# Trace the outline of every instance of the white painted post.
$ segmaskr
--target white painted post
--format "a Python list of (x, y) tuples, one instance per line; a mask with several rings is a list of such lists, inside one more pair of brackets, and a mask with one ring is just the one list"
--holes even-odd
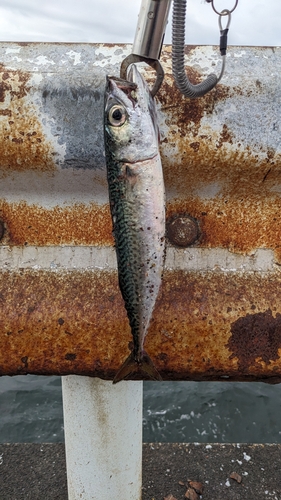
[(68, 494), (69, 500), (107, 500), (111, 498), (115, 500), (141, 500), (142, 460), (142, 391), (143, 383), (139, 381), (123, 381), (114, 386), (111, 381), (106, 381), (96, 378), (71, 375), (62, 377), (63, 405), (68, 487)]

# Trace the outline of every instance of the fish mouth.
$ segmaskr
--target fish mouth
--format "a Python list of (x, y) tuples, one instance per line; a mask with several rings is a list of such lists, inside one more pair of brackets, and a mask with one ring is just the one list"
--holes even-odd
[(119, 78), (119, 77), (107, 75), (106, 78), (106, 90), (111, 93), (116, 87), (122, 91), (127, 95), (134, 91), (139, 91), (145, 94), (150, 93), (149, 89), (147, 84), (138, 70), (136, 64), (131, 64), (128, 74), (128, 79), (126, 80)]
[(129, 69), (128, 76), (128, 81), (133, 83), (137, 85), (138, 88), (146, 88), (147, 91), (148, 89), (147, 85), (137, 68), (136, 64), (132, 64)]
[(153, 97), (152, 96), (148, 85), (144, 78), (143, 78), (136, 65), (132, 64), (130, 67), (128, 74), (128, 80), (136, 85), (138, 90), (137, 93), (137, 99), (140, 106), (143, 110), (147, 110), (150, 114), (156, 136), (160, 142), (160, 134), (158, 125), (157, 114)]
[(136, 83), (132, 82), (113, 76), (107, 76), (106, 90), (106, 94), (105, 92), (107, 102), (110, 102), (111, 99), (116, 100), (124, 105), (127, 109), (127, 111), (130, 109), (135, 109), (137, 103), (137, 99), (136, 95), (137, 87)]
[(132, 100), (132, 92), (137, 90), (137, 84), (132, 81), (128, 80), (124, 80), (120, 78), (113, 76), (107, 76), (106, 79), (106, 89), (108, 93), (113, 93), (116, 88), (116, 87), (120, 90)]

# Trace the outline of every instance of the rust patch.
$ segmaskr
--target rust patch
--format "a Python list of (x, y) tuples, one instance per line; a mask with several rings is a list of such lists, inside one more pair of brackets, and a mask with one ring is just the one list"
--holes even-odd
[[(225, 248), (238, 253), (249, 253), (258, 248), (268, 248), (274, 250), (277, 261), (281, 262), (281, 206), (280, 195), (281, 187), (280, 174), (281, 154), (271, 149), (259, 150), (258, 155), (249, 145), (239, 143), (233, 136), (226, 123), (221, 124), (220, 130), (212, 130), (211, 126), (202, 125), (204, 116), (215, 114), (217, 105), (235, 94), (243, 94), (241, 89), (219, 85), (203, 98), (192, 100), (187, 99), (180, 94), (168, 72), (158, 95), (168, 128), (168, 132), (161, 145), (161, 153), (167, 196), (167, 218), (174, 217), (181, 213), (186, 213), (198, 220), (202, 234), (199, 244), (204, 247)], [(195, 83), (202, 80), (202, 76), (195, 71), (187, 68), (191, 80)], [(168, 60), (171, 55), (167, 52)]]
[[(124, 355), (124, 351), (118, 353), (118, 344), (121, 332), (123, 349), (127, 347), (130, 336), (125, 312), (119, 290), (116, 273), (65, 273), (29, 272), (0, 274), (0, 289), (1, 305), (0, 318), (0, 373), (39, 373), (43, 374), (58, 373), (82, 372), (98, 376), (102, 374), (109, 378), (114, 374), (115, 367)], [(109, 320), (112, 313), (118, 318), (115, 325)], [(7, 357), (4, 353), (4, 348), (8, 348)], [(4, 310), (9, 314), (6, 319)]]
[(278, 351), (281, 349), (281, 314), (277, 313), (275, 319), (270, 308), (266, 311), (255, 314), (248, 314), (244, 317), (240, 318), (231, 325), (231, 331), (232, 335), (228, 342), (227, 346), (232, 353), (231, 358), (237, 357), (239, 369), (246, 370), (252, 365), (262, 361), (267, 365), (279, 359)]
[[(155, 332), (155, 339), (151, 347), (152, 338), (148, 338), (146, 347), (148, 352), (153, 355), (153, 359), (157, 358), (157, 369), (165, 371), (163, 376), (172, 378), (176, 375), (172, 369), (169, 374), (169, 367), (177, 366), (178, 375), (182, 369), (183, 378), (188, 378), (188, 369), (192, 372), (191, 379), (203, 379), (207, 380), (225, 378), (244, 380), (253, 377), (280, 380), (281, 358), (275, 358), (269, 365), (263, 362), (240, 366), (235, 352), (228, 344), (231, 339), (231, 329), (233, 324), (245, 315), (263, 313), (270, 308), (276, 316), (281, 313), (279, 287), (280, 277), (274, 274), (263, 276), (255, 274), (235, 275), (220, 273), (198, 273), (177, 271), (175, 272), (165, 272), (163, 285), (158, 302), (152, 325)], [(258, 338), (260, 345), (264, 345), (267, 341), (267, 332), (264, 338)], [(227, 340), (224, 344), (223, 339)]]
[[(274, 250), (277, 260), (281, 261), (280, 243), (281, 239), (280, 200), (281, 185), (280, 176), (281, 154), (268, 147), (261, 148), (259, 144), (253, 146), (239, 141), (228, 127), (227, 121), (218, 125), (216, 118), (220, 113), (220, 103), (234, 96), (237, 100), (241, 95), (245, 100), (248, 90), (220, 84), (203, 98), (193, 100), (185, 99), (177, 89), (170, 73), (170, 47), (165, 47), (161, 57), (167, 66), (165, 80), (157, 96), (165, 113), (166, 135), (161, 144), (161, 152), (165, 183), (168, 198), (167, 209), (167, 217), (174, 217), (179, 213), (187, 213), (199, 220), (203, 233), (200, 244), (209, 247), (223, 247), (235, 252), (249, 253), (258, 248), (269, 248)], [(202, 80), (202, 75), (192, 68), (187, 67), (187, 72), (192, 82), (197, 83)], [(262, 88), (255, 86), (256, 92), (265, 92)], [(212, 117), (214, 117), (214, 127), (212, 127)], [(188, 47), (189, 52), (195, 47)]]
[[(198, 221), (200, 228), (200, 238), (196, 245), (203, 247), (220, 247), (229, 249), (233, 252), (249, 254), (256, 248), (266, 248), (274, 250), (277, 261), (281, 261), (281, 201), (279, 197), (262, 200), (243, 199), (230, 202), (228, 198), (224, 199), (219, 198), (208, 200), (191, 198), (168, 201), (166, 213), (168, 221), (173, 219), (182, 214), (186, 214)], [(56, 207), (49, 209), (35, 205), (29, 205), (25, 202), (9, 204), (4, 200), (0, 201), (0, 215), (5, 224), (6, 229), (1, 244), (22, 245), (55, 245), (60, 244), (83, 245), (113, 245), (111, 217), (108, 204), (100, 206), (94, 203), (88, 205), (78, 204), (68, 207)]]
[(94, 203), (88, 205), (80, 204), (76, 204), (69, 207), (56, 207), (49, 209), (34, 205), (29, 205), (25, 202), (10, 204), (0, 199), (0, 211), (1, 217), (7, 228), (5, 236), (1, 242), (2, 244), (25, 245), (36, 245), (40, 246), (65, 244), (74, 245), (113, 245), (112, 226), (109, 205), (100, 206)]
[[(188, 99), (180, 93), (171, 75), (167, 74), (159, 92), (159, 100), (161, 104), (161, 109), (167, 113), (167, 117), (166, 124), (170, 126), (171, 131), (178, 130), (179, 138), (183, 139), (188, 133), (188, 139), (193, 138), (198, 136), (198, 132), (200, 128), (201, 120), (204, 116), (213, 113), (215, 102), (225, 98), (229, 95), (229, 88), (218, 84), (214, 90), (199, 99)], [(202, 80), (202, 75), (192, 68), (188, 67), (186, 72), (193, 83), (197, 83)]]
[[(238, 143), (234, 138), (226, 123), (222, 124), (220, 130), (211, 129), (211, 124), (202, 126), (202, 118), (213, 113), (219, 103), (237, 94), (237, 89), (219, 85), (212, 91), (202, 98), (193, 100), (186, 99), (179, 93), (169, 74), (159, 93), (161, 107), (165, 113), (165, 122), (168, 127), (168, 135), (162, 140), (161, 151), (162, 161), (167, 189), (177, 193), (179, 197), (194, 196), (212, 183), (218, 183), (220, 189), (212, 197), (227, 197), (233, 199), (247, 197), (258, 198), (272, 198), (275, 194), (271, 190), (280, 185), (280, 171), (281, 155), (267, 148), (263, 151), (259, 149), (259, 154), (254, 153), (249, 145)], [(270, 175), (265, 176), (270, 168)], [(207, 196), (204, 194), (199, 195), (203, 198)]]
[(74, 353), (68, 353), (65, 355), (65, 359), (69, 361), (74, 361), (76, 358), (76, 354)]
[(224, 142), (225, 143), (233, 144), (232, 135), (228, 129), (227, 125), (225, 124), (223, 124), (222, 130), (220, 134), (220, 138), (217, 144), (217, 148), (221, 148)]
[(199, 150), (200, 146), (200, 142), (193, 142), (188, 145), (197, 152)]
[[(250, 380), (281, 381), (281, 360), (277, 354), (280, 339), (281, 311), (280, 291), (281, 277), (277, 274), (262, 276), (255, 273), (236, 275), (217, 273), (191, 273), (180, 271), (164, 272), (163, 283), (145, 346), (164, 380)], [(1, 272), (0, 277), (0, 375), (11, 375), (27, 373), (42, 374), (75, 374), (97, 376), (106, 379), (112, 379), (129, 351), (131, 336), (125, 309), (118, 285), (117, 272), (54, 272), (25, 270), (20, 272)], [(252, 329), (253, 324), (255, 333), (251, 338), (251, 350), (246, 349), (250, 343), (243, 339), (244, 328)], [(244, 348), (243, 358), (237, 346), (238, 339), (233, 343), (234, 335), (239, 335), (239, 341)]]
[(50, 142), (45, 139), (44, 133), (41, 125), (37, 117), (37, 112), (27, 98), (32, 89), (29, 84), (30, 74), (26, 72), (11, 70), (7, 70), (4, 65), (0, 65), (0, 145), (1, 155), (0, 159), (2, 172), (13, 170), (20, 171), (27, 170), (34, 170), (51, 171), (55, 169), (55, 163), (52, 155), (53, 148)]
[[(236, 89), (231, 89), (227, 86), (219, 84), (210, 92), (199, 99), (189, 99), (182, 95), (178, 89), (172, 75), (169, 71), (165, 75), (165, 79), (157, 96), (161, 104), (161, 109), (167, 112), (167, 124), (174, 123), (179, 130), (180, 137), (184, 137), (184, 130), (189, 132), (190, 136), (197, 137), (202, 117), (213, 113), (214, 109), (216, 103), (229, 97)], [(202, 74), (192, 67), (187, 66), (186, 71), (187, 75), (192, 83), (195, 84), (202, 82)]]
[(245, 197), (237, 200), (231, 200), (227, 197), (208, 200), (197, 198), (191, 198), (184, 200), (174, 200), (167, 204), (167, 217), (174, 217), (179, 213), (187, 213), (198, 221), (200, 225), (201, 234), (199, 246), (206, 247), (219, 247), (228, 249), (233, 252), (239, 253), (250, 254), (254, 249), (261, 248), (273, 249), (277, 261), (281, 262), (281, 199), (278, 197), (266, 199), (255, 199)]
[[(187, 137), (177, 143), (178, 152), (174, 158), (171, 145), (176, 143), (171, 131), (169, 137), (165, 138), (161, 147), (162, 161), (167, 189), (177, 193), (179, 197), (193, 196), (199, 193), (201, 198), (209, 198), (222, 197), (234, 199), (248, 197), (259, 199), (272, 198), (276, 196), (274, 189), (281, 190), (280, 177), (281, 154), (276, 154), (274, 158), (270, 159), (266, 151), (257, 158), (248, 151), (242, 150), (238, 146), (234, 149), (229, 147), (230, 142), (222, 141), (221, 136), (213, 138), (213, 143), (210, 136), (199, 136), (195, 142)], [(205, 193), (210, 185), (216, 183), (218, 187), (217, 193)], [(169, 156), (165, 150), (165, 142), (169, 142)]]
[(0, 220), (0, 240), (3, 238), (5, 230), (5, 227), (3, 221)]
[[(0, 115), (4, 116), (8, 116), (11, 117), (12, 115), (12, 114), (11, 110), (7, 109), (0, 109)], [(11, 124), (14, 122), (9, 122), (9, 124)]]

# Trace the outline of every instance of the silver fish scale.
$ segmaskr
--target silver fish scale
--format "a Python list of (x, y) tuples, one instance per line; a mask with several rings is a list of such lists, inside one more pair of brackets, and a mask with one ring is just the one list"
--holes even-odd
[(138, 358), (141, 353), (145, 337), (161, 281), (164, 249), (163, 233), (159, 231), (159, 222), (163, 228), (164, 209), (160, 206), (155, 210), (150, 210), (153, 206), (157, 207), (155, 200), (151, 200), (152, 193), (149, 184), (151, 176), (145, 176), (145, 170), (150, 169), (153, 173), (153, 167), (159, 163), (158, 159), (152, 159), (147, 162), (140, 162), (135, 165), (141, 165), (136, 176), (132, 171), (132, 165), (127, 166), (119, 162), (114, 162), (108, 158), (108, 179), (110, 198), (110, 203), (114, 229), (118, 267), (119, 284), (125, 304), (134, 340), (134, 353)]
[(114, 378), (115, 383), (137, 372), (157, 380), (161, 379), (147, 353), (143, 350), (143, 346), (161, 283), (164, 257), (165, 213), (165, 198), (162, 168), (158, 145), (158, 132), (155, 105), (148, 88), (137, 69), (133, 65), (130, 83), (113, 77), (108, 77), (105, 98), (105, 146), (110, 204), (117, 257), (119, 284), (125, 304), (133, 338), (133, 350), (121, 367)]

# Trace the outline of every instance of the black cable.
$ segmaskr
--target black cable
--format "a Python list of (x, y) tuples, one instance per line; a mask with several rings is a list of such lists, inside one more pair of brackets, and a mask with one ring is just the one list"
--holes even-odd
[(185, 33), (186, 2), (186, 0), (174, 0), (173, 3), (172, 37), (172, 68), (177, 87), (187, 97), (191, 98), (191, 99), (203, 96), (213, 88), (214, 88), (218, 81), (216, 74), (210, 74), (207, 79), (199, 84), (193, 85), (189, 80), (186, 74), (184, 63)]

